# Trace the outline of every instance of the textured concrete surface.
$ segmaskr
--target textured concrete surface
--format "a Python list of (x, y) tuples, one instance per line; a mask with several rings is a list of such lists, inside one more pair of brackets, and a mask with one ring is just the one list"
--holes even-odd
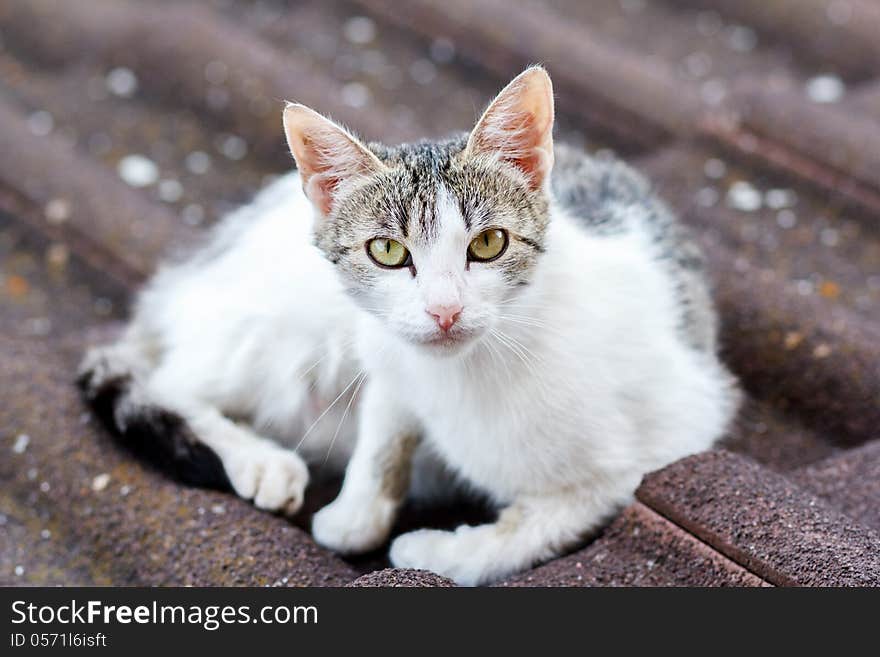
[[(310, 512), (333, 494), (333, 485), (317, 488), (295, 524), (259, 512), (225, 494), (182, 487), (123, 451), (90, 419), (69, 382), (81, 346), (124, 317), (132, 293), (161, 257), (198, 239), (204, 229), (290, 165), (277, 118), (282, 98), (300, 100), (340, 119), (370, 139), (403, 140), (467, 129), (487, 100), (526, 62), (547, 64), (558, 89), (559, 137), (605, 154), (610, 148), (647, 173), (670, 204), (693, 227), (709, 257), (723, 328), (722, 355), (742, 381), (749, 399), (722, 446), (746, 458), (707, 454), (648, 479), (637, 502), (579, 551), (506, 581), (512, 585), (718, 585), (874, 583), (880, 458), (880, 179), (876, 169), (880, 128), (880, 9), (868, 0), (653, 2), (559, 0), (524, 4), (419, 0), (402, 5), (385, 0), (245, 2), (0, 0), (0, 313), (0, 542), (0, 583), (346, 584), (362, 574), (372, 583), (429, 582), (428, 576), (390, 571), (383, 551), (347, 564), (317, 547), (307, 534)], [(485, 520), (485, 510), (457, 505), (428, 512), (409, 508), (396, 530)], [(121, 175), (134, 156), (138, 175)]]
[(644, 505), (636, 503), (625, 510), (599, 538), (582, 550), (501, 582), (503, 586), (768, 586), (765, 582)]
[(809, 466), (792, 473), (792, 480), (826, 501), (831, 505), (853, 519), (880, 532), (880, 442), (873, 442), (863, 447), (845, 452), (839, 455)]
[(779, 585), (839, 586), (880, 586), (880, 534), (848, 517), (787, 479), (739, 456), (723, 451), (716, 451), (687, 458), (646, 477), (636, 494), (638, 499), (726, 556), (769, 582)]
[(455, 586), (454, 582), (446, 578), (427, 571), (406, 569), (388, 568), (363, 575), (352, 582), (347, 586), (356, 587), (451, 587)]

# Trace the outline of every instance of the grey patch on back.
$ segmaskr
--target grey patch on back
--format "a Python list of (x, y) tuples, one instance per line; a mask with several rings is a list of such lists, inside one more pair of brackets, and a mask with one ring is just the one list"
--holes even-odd
[(593, 158), (581, 151), (564, 145), (557, 145), (555, 152), (556, 161), (551, 180), (552, 191), (557, 202), (580, 221), (582, 226), (591, 233), (602, 236), (638, 231), (645, 233), (653, 246), (654, 257), (670, 277), (680, 304), (679, 331), (689, 344), (703, 352), (715, 354), (717, 337), (717, 316), (713, 305), (702, 251), (689, 230), (678, 221), (666, 205), (655, 193), (646, 179), (620, 160)]

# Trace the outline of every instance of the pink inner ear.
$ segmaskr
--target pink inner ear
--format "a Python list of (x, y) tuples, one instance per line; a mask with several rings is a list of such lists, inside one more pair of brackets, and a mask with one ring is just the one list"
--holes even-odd
[(320, 147), (320, 143), (312, 139), (310, 135), (303, 134), (300, 145), (302, 151), (297, 159), (301, 176), (305, 185), (305, 190), (307, 195), (323, 214), (328, 214), (332, 207), (333, 194), (341, 180), (339, 176), (333, 174), (334, 165), (329, 153)]
[(374, 168), (370, 153), (363, 151), (346, 136), (338, 130), (319, 125), (301, 132), (293, 147), (307, 195), (324, 215), (329, 214), (332, 209), (335, 194), (342, 183), (353, 178), (370, 172)]
[(540, 126), (536, 116), (531, 113), (522, 113), (517, 115), (516, 119), (519, 123), (517, 134), (522, 146), (518, 155), (514, 154), (510, 159), (511, 163), (524, 173), (529, 179), (533, 189), (540, 186), (547, 172), (544, 134), (548, 128), (546, 124)]
[[(475, 129), (473, 149), (475, 152), (494, 153), (502, 160), (509, 163), (526, 175), (532, 188), (536, 189), (542, 185), (552, 165), (552, 112), (542, 111), (542, 107), (526, 108), (520, 104), (523, 99), (515, 98), (510, 100), (501, 99), (497, 107), (490, 109), (480, 125)], [(515, 102), (518, 106), (511, 106)]]

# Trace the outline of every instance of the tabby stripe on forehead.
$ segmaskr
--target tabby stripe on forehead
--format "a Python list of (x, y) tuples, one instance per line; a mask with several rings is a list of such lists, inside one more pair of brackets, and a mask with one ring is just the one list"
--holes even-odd
[(420, 211), (420, 223), (424, 234), (430, 236), (435, 237), (439, 229), (436, 211), (436, 203), (430, 203), (427, 199), (423, 199)]
[(395, 208), (394, 209), (395, 219), (401, 231), (403, 237), (406, 238), (409, 236), (409, 212), (403, 199), (399, 196), (394, 199)]
[(465, 226), (468, 231), (472, 230), (472, 225), (470, 207), (465, 201), (463, 197), (458, 196), (457, 201), (458, 199), (459, 210), (460, 214), (464, 221)]

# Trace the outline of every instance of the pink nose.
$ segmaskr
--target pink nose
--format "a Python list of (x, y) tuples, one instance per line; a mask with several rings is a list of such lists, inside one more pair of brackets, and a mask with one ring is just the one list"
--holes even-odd
[(443, 305), (438, 304), (436, 305), (431, 305), (426, 308), (426, 312), (433, 316), (438, 325), (444, 332), (449, 330), (456, 322), (459, 318), (463, 307), (459, 304)]

